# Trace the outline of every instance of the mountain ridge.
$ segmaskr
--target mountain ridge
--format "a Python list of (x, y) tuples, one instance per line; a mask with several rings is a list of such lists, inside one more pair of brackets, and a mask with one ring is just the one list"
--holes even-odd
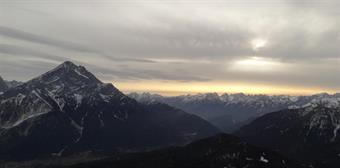
[(303, 106), (283, 110), (267, 114), (255, 120), (254, 121), (238, 130), (235, 134), (252, 144), (278, 151), (288, 156), (291, 156), (297, 159), (313, 162), (323, 167), (337, 168), (340, 163), (340, 112), (340, 99), (323, 99), (325, 100), (312, 102)]
[[(181, 126), (186, 132), (182, 132), (175, 127), (177, 123), (167, 121), (166, 118), (158, 114), (164, 109), (159, 106), (146, 106), (126, 96), (111, 84), (107, 84), (102, 82), (84, 68), (67, 61), (48, 72), (14, 88), (9, 89), (0, 95), (0, 137), (0, 158), (32, 158), (51, 155), (59, 156), (84, 151), (95, 151), (144, 150), (150, 148), (154, 148), (176, 144), (184, 144), (196, 139), (212, 135), (219, 132), (218, 129), (208, 123), (199, 117), (195, 117), (182, 111), (169, 107), (164, 113), (178, 120), (184, 120)], [(196, 132), (195, 136), (187, 137), (186, 133)], [(195, 123), (192, 125), (184, 125), (189, 122)], [(195, 127), (201, 127), (206, 129), (199, 130)], [(176, 115), (171, 114), (176, 111)]]

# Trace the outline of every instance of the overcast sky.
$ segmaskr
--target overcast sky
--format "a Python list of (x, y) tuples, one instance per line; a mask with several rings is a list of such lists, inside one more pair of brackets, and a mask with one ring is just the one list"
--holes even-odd
[[(332, 92), (340, 91), (340, 0), (195, 0), (180, 1), (176, 0), (42, 0), (0, 0), (0, 74), (4, 79), (25, 81), (42, 73), (67, 60), (83, 65), (104, 81), (118, 84), (125, 90), (144, 90), (151, 91), (160, 84), (179, 86), (183, 86), (181, 92), (186, 91), (191, 86), (206, 87), (201, 91), (213, 91), (215, 87), (219, 91), (241, 91), (247, 87), (267, 87), (267, 91), (274, 88), (283, 88), (297, 92), (302, 89), (315, 92), (326, 91)], [(284, 89), (274, 93), (285, 92)], [(143, 87), (138, 88), (137, 82)]]

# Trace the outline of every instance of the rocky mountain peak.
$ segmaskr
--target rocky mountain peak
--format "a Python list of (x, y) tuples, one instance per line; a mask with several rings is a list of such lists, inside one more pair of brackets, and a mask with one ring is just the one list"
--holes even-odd
[[(17, 158), (33, 158), (37, 156), (59, 156), (73, 153), (93, 150), (111, 152), (120, 149), (128, 150), (153, 148), (175, 144), (184, 144), (191, 140), (212, 135), (220, 131), (200, 118), (170, 107), (154, 104), (143, 105), (126, 96), (111, 84), (104, 84), (83, 67), (67, 61), (40, 76), (0, 94), (0, 160), (3, 156)], [(24, 153), (21, 151), (29, 151)]]
[(86, 68), (82, 66), (78, 66), (73, 63), (69, 61), (66, 61), (50, 71), (28, 82), (31, 83), (44, 83), (46, 84), (61, 83), (61, 81), (66, 84), (77, 84), (75, 85), (83, 84), (81, 85), (88, 84), (102, 84), (102, 82), (96, 78), (93, 74), (86, 70)]
[[(64, 112), (68, 111), (69, 112), (77, 111), (80, 106), (84, 104), (108, 104), (113, 101), (125, 99), (126, 96), (123, 94), (111, 84), (104, 84), (82, 66), (78, 66), (71, 62), (67, 61), (53, 69), (23, 84), (8, 90), (0, 95), (3, 100), (0, 104), (0, 111), (2, 107), (4, 112), (0, 115), (0, 128), (11, 128), (16, 126), (27, 120), (55, 111)], [(11, 106), (13, 105), (19, 108), (15, 112), (17, 113), (12, 113), (12, 111), (7, 111), (6, 106)], [(70, 117), (74, 119), (74, 116)]]

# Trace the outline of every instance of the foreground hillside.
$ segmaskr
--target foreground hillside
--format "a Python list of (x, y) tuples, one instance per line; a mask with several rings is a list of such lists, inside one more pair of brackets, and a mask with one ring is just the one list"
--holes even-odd
[(177, 147), (169, 148), (152, 152), (127, 155), (120, 157), (115, 157), (92, 162), (71, 166), (69, 168), (109, 168), (113, 167), (118, 168), (171, 168), (301, 168), (308, 167), (281, 156), (274, 152), (255, 147), (241, 141), (236, 137), (224, 134), (220, 134), (213, 137), (197, 141), (183, 147)]

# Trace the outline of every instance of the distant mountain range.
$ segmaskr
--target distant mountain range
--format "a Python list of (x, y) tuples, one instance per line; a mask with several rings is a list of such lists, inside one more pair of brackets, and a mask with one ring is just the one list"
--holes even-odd
[(331, 95), (326, 93), (323, 93), (310, 96), (298, 96), (278, 95), (274, 96), (264, 95), (247, 95), (242, 93), (236, 94), (225, 94), (219, 95), (216, 93), (212, 93), (166, 97), (160, 95), (147, 93), (131, 93), (127, 95), (135, 99), (140, 102), (144, 103), (151, 102), (161, 102), (184, 110), (192, 114), (202, 117), (222, 130), (226, 132), (233, 132), (242, 126), (247, 124), (256, 118), (268, 113), (296, 106), (301, 106), (309, 103), (313, 101), (331, 98), (340, 98), (340, 94), (339, 93)]
[(277, 151), (281, 153), (296, 159), (308, 161), (316, 164), (323, 168), (338, 168), (340, 165), (340, 98), (330, 98), (328, 99), (316, 100), (303, 106), (297, 107), (297, 106), (287, 109), (265, 115), (259, 118), (237, 131), (236, 135), (241, 137), (249, 143)]
[(68, 168), (109, 168), (113, 167), (118, 168), (176, 168), (305, 168), (310, 167), (294, 161), (282, 156), (275, 152), (273, 152), (250, 145), (233, 136), (224, 134), (220, 134), (213, 137), (197, 141), (183, 147), (175, 147), (149, 152), (145, 153), (133, 154), (118, 157), (114, 157), (87, 163), (77, 164)]
[[(57, 156), (86, 151), (109, 152), (116, 151), (120, 152), (148, 150), (165, 146), (185, 144), (194, 140), (210, 136), (219, 133), (218, 129), (199, 117), (161, 103), (142, 104), (126, 96), (111, 84), (104, 83), (99, 80), (82, 66), (78, 66), (70, 62), (65, 62), (52, 70), (27, 82), (11, 87), (6, 86), (0, 94), (0, 159), (29, 159), (52, 155)], [(5, 83), (1, 79), (1, 86)]]

